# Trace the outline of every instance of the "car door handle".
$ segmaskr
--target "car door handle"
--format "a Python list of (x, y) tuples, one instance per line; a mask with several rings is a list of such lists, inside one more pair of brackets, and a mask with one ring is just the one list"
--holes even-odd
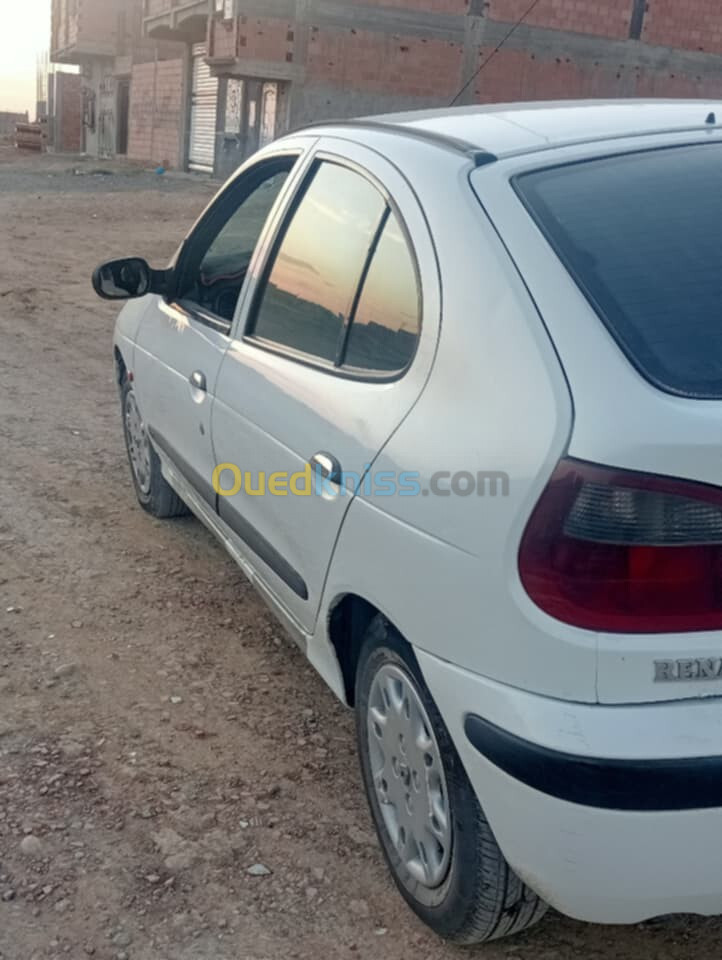
[(322, 452), (318, 452), (311, 458), (309, 462), (313, 468), (316, 475), (328, 480), (335, 484), (340, 485), (342, 481), (342, 469), (340, 464), (337, 459), (328, 453)]
[(205, 374), (200, 371), (195, 371), (190, 375), (189, 380), (190, 384), (196, 389), (205, 392), (207, 389), (207, 384)]

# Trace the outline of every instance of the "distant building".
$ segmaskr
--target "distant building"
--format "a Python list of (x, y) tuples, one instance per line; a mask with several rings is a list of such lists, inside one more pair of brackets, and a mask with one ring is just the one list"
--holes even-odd
[(660, 0), (540, 0), (524, 22), (514, 29), (529, 8), (529, 0), (158, 0), (53, 0), (53, 59), (82, 64), (86, 94), (84, 144), (88, 152), (128, 152), (128, 156), (226, 175), (257, 147), (286, 131), (317, 120), (450, 103), (459, 94), (458, 103), (586, 97), (722, 97), (722, 6), (703, 0), (676, 3)]
[[(142, 30), (143, 0), (52, 0), (50, 60), (55, 63), (79, 65), (80, 71), (81, 111), (80, 151), (96, 157), (105, 157), (128, 153), (128, 135), (131, 109), (130, 94), (133, 70), (136, 66), (175, 58), (180, 72), (182, 47), (155, 41), (144, 36)], [(179, 165), (181, 153), (179, 143), (159, 144), (158, 148), (169, 147), (168, 165)], [(175, 117), (176, 128), (180, 120)]]

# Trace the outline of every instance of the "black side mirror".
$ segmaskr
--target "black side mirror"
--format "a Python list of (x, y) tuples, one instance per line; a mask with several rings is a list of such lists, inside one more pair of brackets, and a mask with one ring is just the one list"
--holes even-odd
[(99, 297), (109, 300), (125, 300), (143, 297), (149, 293), (168, 294), (171, 270), (153, 270), (143, 258), (126, 258), (105, 263), (96, 268), (92, 276), (93, 288)]

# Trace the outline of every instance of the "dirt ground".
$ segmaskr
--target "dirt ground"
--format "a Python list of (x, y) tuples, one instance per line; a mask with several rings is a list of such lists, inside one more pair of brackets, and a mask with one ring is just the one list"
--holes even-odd
[[(631, 928), (587, 926), (551, 914), (529, 935), (465, 952), (441, 943), (412, 916), (393, 887), (376, 846), (357, 771), (351, 718), (280, 631), (237, 569), (197, 521), (153, 522), (135, 503), (123, 448), (110, 350), (115, 308), (96, 299), (88, 281), (94, 264), (113, 255), (138, 254), (161, 266), (212, 193), (208, 182), (110, 166), (39, 157), (24, 158), (0, 147), (0, 957), (4, 960), (95, 957), (101, 960), (252, 960), (295, 958), (448, 960), (462, 956), (504, 960), (712, 958), (720, 955), (722, 921), (687, 917), (659, 920)], [(259, 863), (270, 871), (259, 877), (246, 872)]]

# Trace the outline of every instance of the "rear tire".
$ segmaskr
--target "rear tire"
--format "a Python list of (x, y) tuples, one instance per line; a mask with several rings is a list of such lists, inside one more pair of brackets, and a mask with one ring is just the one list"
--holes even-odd
[(162, 474), (160, 461), (148, 437), (131, 382), (126, 378), (121, 385), (121, 403), (124, 437), (130, 465), (133, 483), (138, 501), (143, 509), (156, 518), (163, 519), (186, 515), (189, 511), (185, 504), (168, 483)]
[(442, 938), (460, 944), (475, 944), (520, 932), (541, 920), (548, 907), (514, 872), (503, 857), (443, 721), (426, 686), (410, 645), (379, 615), (371, 623), (364, 638), (356, 681), (356, 728), (362, 774), (371, 811), (381, 845), (395, 883), (414, 912)]

